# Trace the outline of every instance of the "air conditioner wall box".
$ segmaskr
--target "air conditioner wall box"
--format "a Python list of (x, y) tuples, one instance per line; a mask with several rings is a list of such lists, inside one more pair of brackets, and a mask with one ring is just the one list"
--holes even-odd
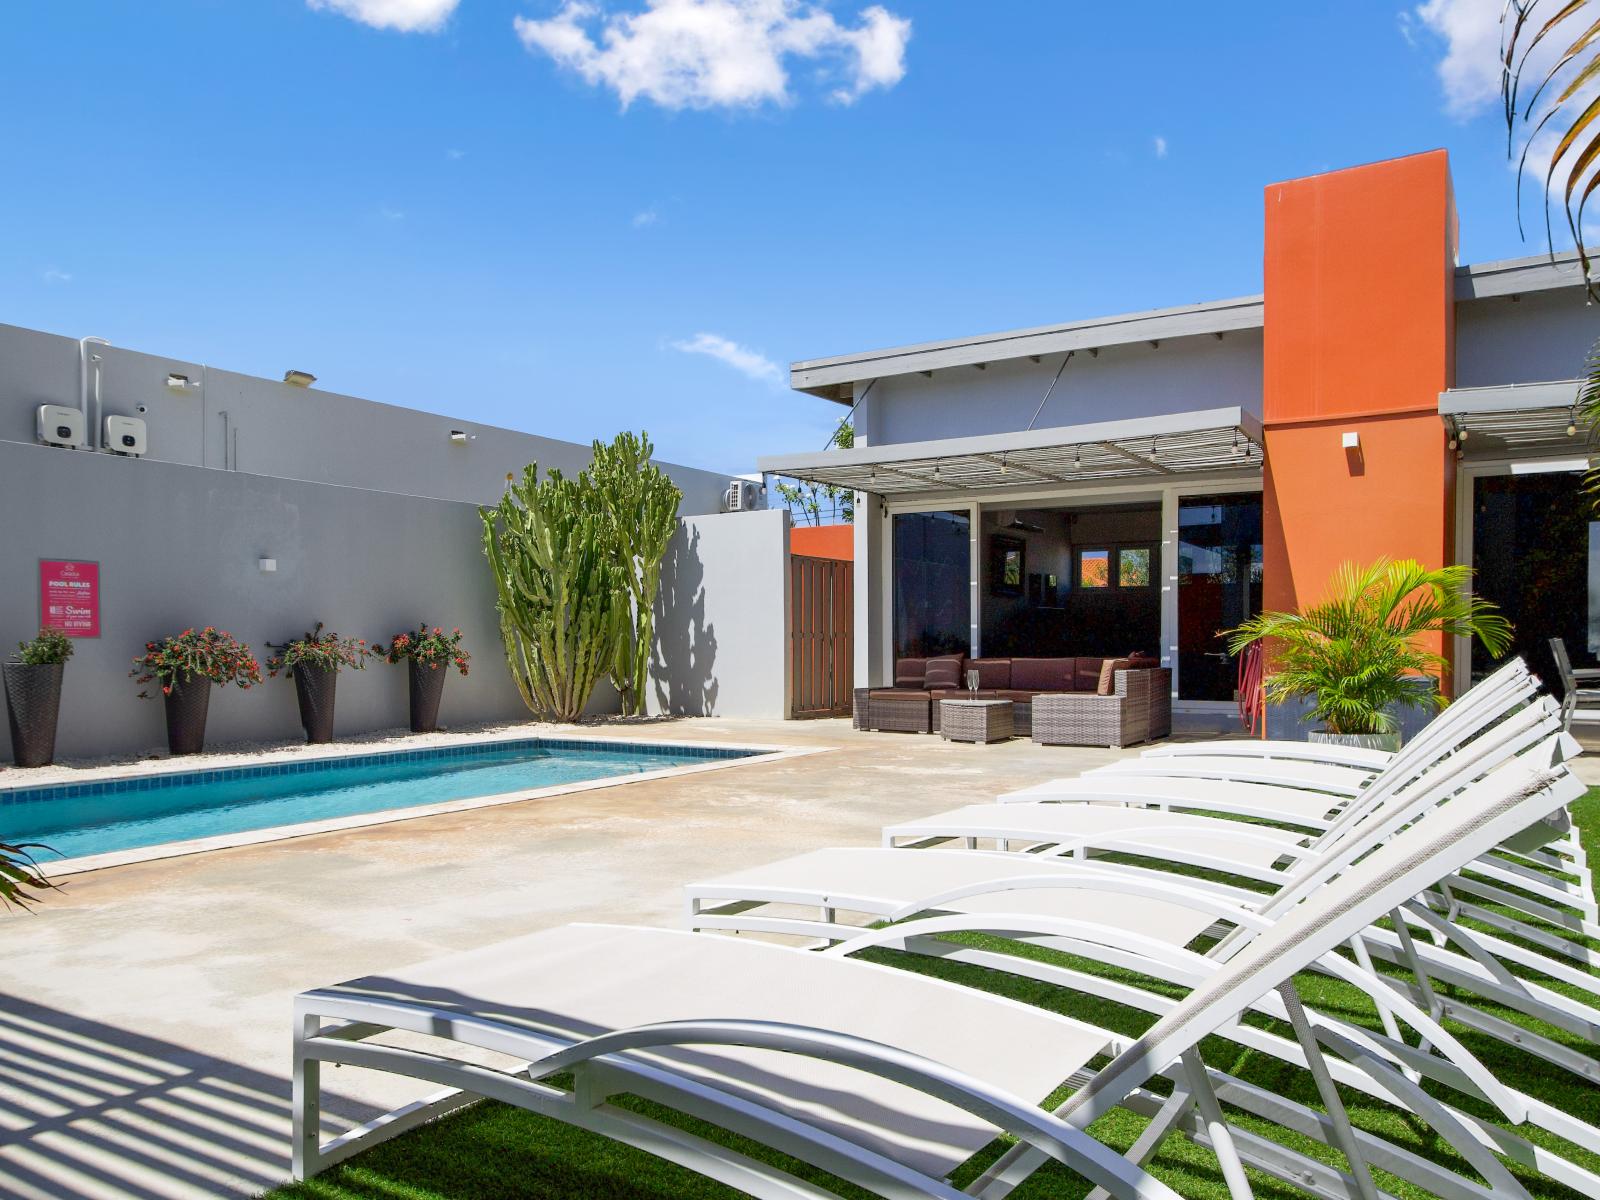
[(764, 507), (764, 487), (756, 481), (740, 478), (730, 479), (723, 495), (723, 510), (728, 513), (758, 510)]
[(70, 448), (81, 448), (85, 443), (86, 425), (83, 412), (76, 408), (45, 404), (37, 408), (37, 439), (44, 444)]

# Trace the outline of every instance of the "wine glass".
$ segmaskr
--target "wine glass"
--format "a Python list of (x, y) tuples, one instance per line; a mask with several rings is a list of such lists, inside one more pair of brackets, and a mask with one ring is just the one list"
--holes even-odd
[(968, 669), (965, 673), (965, 683), (969, 694), (975, 694), (979, 687), (980, 679), (980, 674), (978, 670), (974, 669)]

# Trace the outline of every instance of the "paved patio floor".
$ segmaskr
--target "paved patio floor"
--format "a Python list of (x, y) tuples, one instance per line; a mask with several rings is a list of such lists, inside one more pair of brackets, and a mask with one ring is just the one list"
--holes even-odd
[[(877, 844), (879, 827), (1101, 764), (1120, 752), (1041, 747), (1022, 740), (995, 746), (952, 745), (927, 735), (855, 733), (842, 721), (795, 723), (704, 719), (609, 729), (620, 738), (712, 740), (823, 747), (826, 753), (71, 876), (33, 915), (0, 916), (0, 1195), (37, 1200), (83, 1197), (176, 1197), (252, 1195), (287, 1177), (290, 999), (297, 991), (574, 920), (674, 925), (681, 917), (681, 883), (821, 846)], [(427, 1089), (350, 1071), (325, 1072), (326, 1111), (336, 1124), (364, 1120)]]

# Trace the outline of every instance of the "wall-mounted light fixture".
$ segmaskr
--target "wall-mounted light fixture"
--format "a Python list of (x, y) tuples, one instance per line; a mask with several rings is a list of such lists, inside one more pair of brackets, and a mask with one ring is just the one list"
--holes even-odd
[(457, 429), (453, 429), (449, 431), (449, 441), (455, 445), (466, 445), (469, 440), (475, 440), (475, 435), (470, 435), (465, 431)]
[(276, 558), (262, 557), (258, 559), (259, 570), (263, 573), (275, 573), (277, 570), (277, 562)]
[(184, 374), (173, 372), (166, 377), (166, 386), (170, 389), (177, 391), (183, 391), (199, 385)]
[(305, 371), (291, 369), (285, 372), (283, 380), (286, 384), (297, 387), (307, 388), (316, 382), (317, 377), (313, 374)]
[(1346, 456), (1348, 467), (1352, 475), (1359, 475), (1364, 473), (1364, 460), (1359, 431), (1344, 431), (1341, 436), (1341, 444)]

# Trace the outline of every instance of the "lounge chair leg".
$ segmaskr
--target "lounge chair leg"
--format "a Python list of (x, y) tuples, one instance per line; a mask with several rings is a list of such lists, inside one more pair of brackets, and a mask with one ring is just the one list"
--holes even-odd
[[(1219, 1166), (1233, 1200), (1253, 1200), (1253, 1193), (1227, 1123), (1204, 1066), (1194, 1048), (1183, 1054), (1181, 1060), (1184, 1072)], [(1369, 1196), (1363, 1200), (1375, 1200)]]
[[(1183, 1087), (1175, 1087), (1173, 1092), (1156, 1115), (1151, 1118), (1125, 1156), (1130, 1161), (1141, 1166), (1145, 1164), (1184, 1115), (1193, 1101), (1192, 1095)], [(1095, 1187), (1084, 1200), (1111, 1200), (1111, 1194), (1104, 1188)]]
[(1277, 990), (1282, 998), (1292, 1028), (1306, 1055), (1307, 1063), (1332, 1126), (1333, 1139), (1346, 1158), (1361, 1200), (1379, 1200), (1379, 1194), (1372, 1179), (1369, 1167), (1356, 1139), (1347, 1114), (1322, 1054), (1321, 1046), (1311, 1028), (1292, 980), (1280, 984)]
[(322, 1170), (320, 1136), (320, 1061), (305, 1054), (304, 1040), (317, 1035), (321, 1020), (314, 1015), (301, 1015), (296, 1023), (293, 1050), (292, 1085), (292, 1179), (305, 1180), (318, 1174)]

